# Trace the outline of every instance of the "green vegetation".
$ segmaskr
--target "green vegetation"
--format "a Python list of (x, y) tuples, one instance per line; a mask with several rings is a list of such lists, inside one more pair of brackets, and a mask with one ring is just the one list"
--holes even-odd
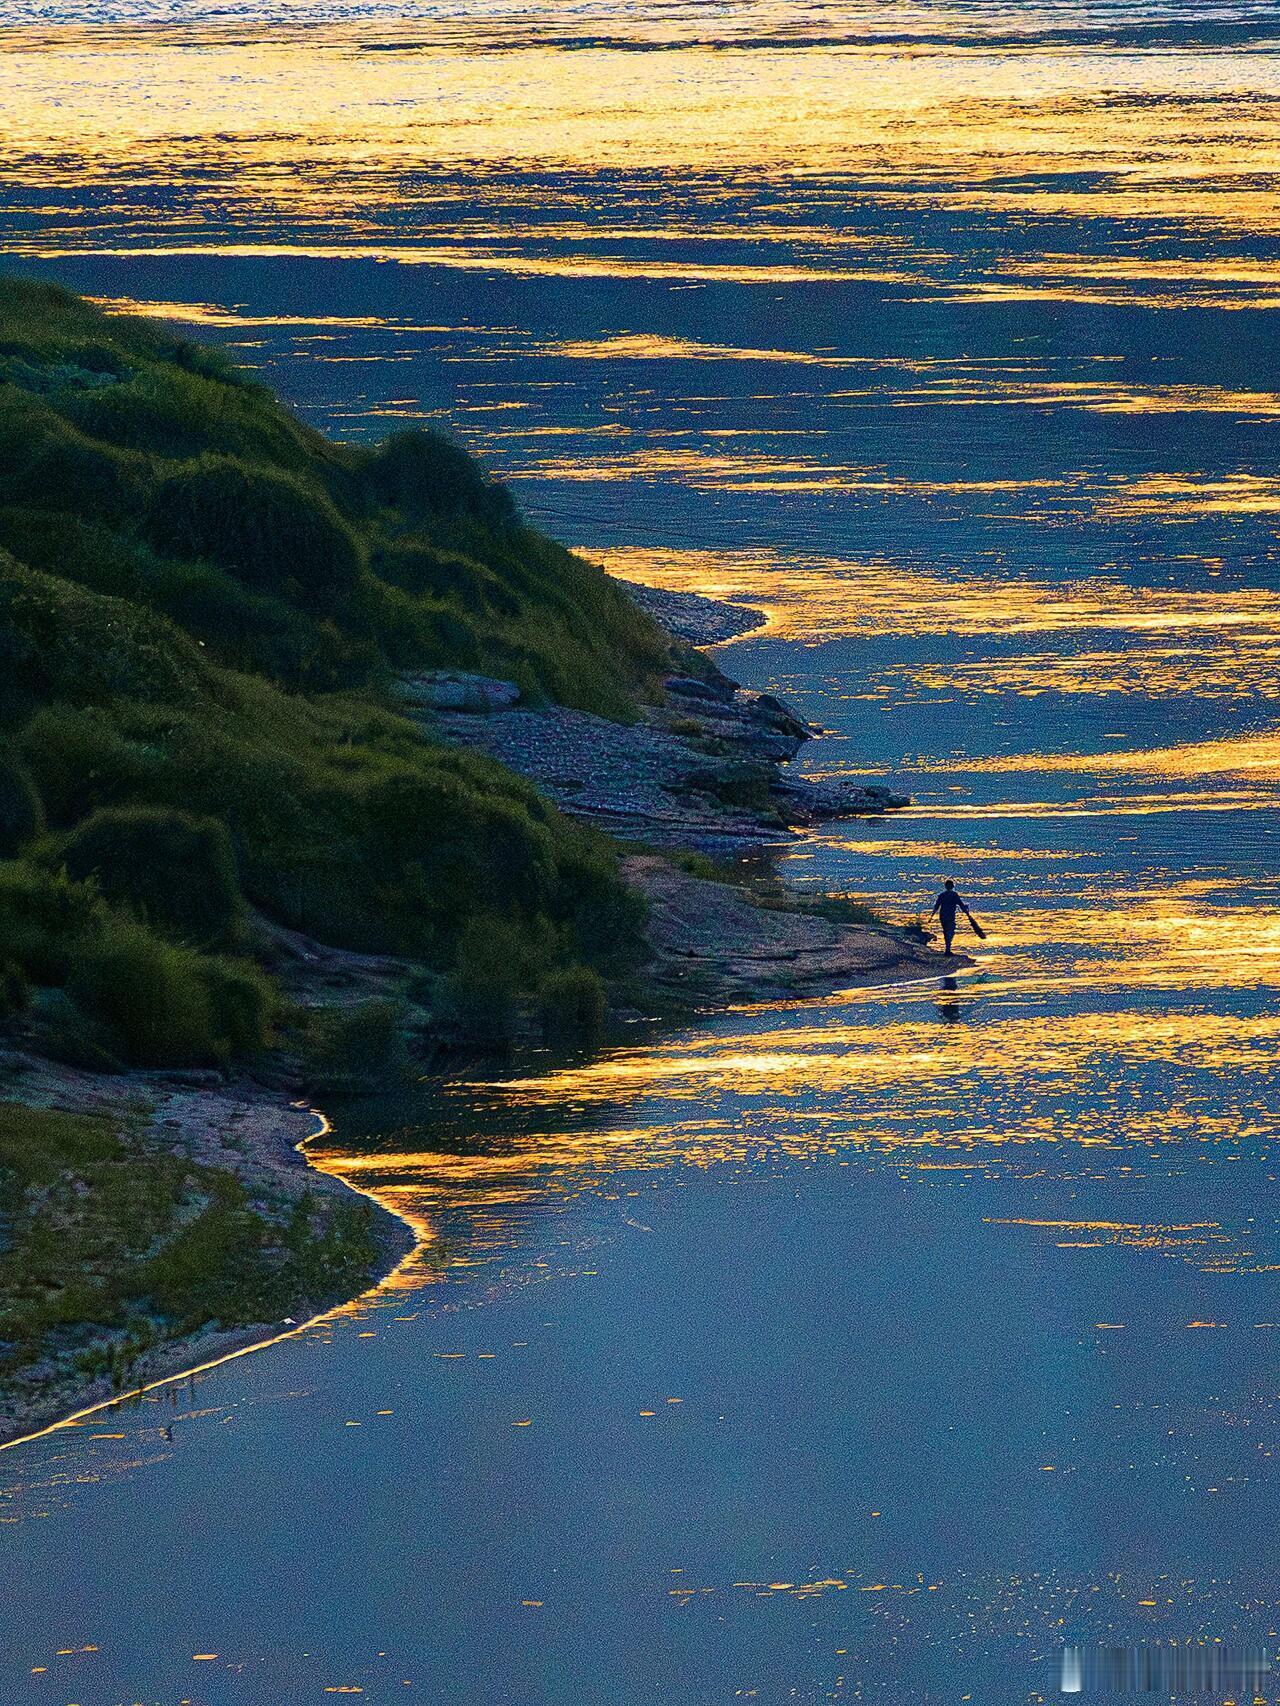
[(372, 999), (350, 1008), (323, 1008), (309, 1013), (304, 1030), (302, 1054), (308, 1082), (318, 1092), (343, 1093), (395, 1084), (407, 1072), (403, 1004), (385, 999)]
[(17, 854), (43, 831), (45, 823), (42, 801), (28, 770), (13, 754), (0, 754), (0, 858), (8, 858)]
[(539, 1012), (544, 1036), (548, 1042), (560, 1045), (588, 1046), (599, 1042), (604, 1030), (607, 1007), (606, 993), (600, 977), (589, 966), (572, 966), (553, 971), (545, 978), (538, 991)]
[(69, 877), (81, 881), (92, 878), (109, 900), (130, 907), (159, 931), (174, 938), (204, 946), (223, 945), (235, 939), (243, 923), (244, 909), (230, 836), (220, 821), (157, 807), (105, 807), (90, 814), (61, 842), (60, 855)]
[(368, 1214), (360, 1204), (319, 1207), (310, 1197), (253, 1206), (235, 1174), (191, 1162), (150, 1145), (124, 1121), (0, 1104), (0, 1210), (7, 1236), (0, 1253), (0, 1379), (10, 1393), (48, 1376), (51, 1363), (91, 1377), (109, 1371), (121, 1385), (137, 1355), (155, 1344), (210, 1324), (226, 1327), (277, 1320), (301, 1306), (357, 1291), (376, 1259)]
[[(124, 644), (165, 646), (165, 617), (218, 664), (259, 674), (294, 689), (370, 688), (391, 668), (468, 667), (515, 678), (527, 693), (622, 717), (664, 664), (666, 644), (659, 632), (600, 571), (522, 524), (512, 498), (459, 449), (433, 433), (404, 432), (373, 448), (326, 441), (219, 356), (125, 318), (110, 318), (55, 287), (0, 279), (0, 542), (21, 564), (62, 581), (56, 626), (77, 610), (97, 624), (101, 609), (73, 599), (71, 588), (126, 601)], [(116, 685), (134, 690), (141, 660), (134, 654)]]
[(61, 1001), (44, 1001), (42, 1010), (51, 1017), (43, 1038), (48, 1052), (85, 1066), (221, 1064), (240, 1053), (262, 1048), (270, 1039), (274, 1000), (265, 976), (248, 960), (203, 953), (160, 936), (129, 911), (110, 908), (91, 883), (72, 881), (64, 870), (49, 870), (26, 860), (0, 862), (0, 964), (22, 983), (62, 994)]
[(846, 894), (829, 893), (817, 895), (800, 895), (795, 902), (798, 908), (812, 915), (821, 916), (839, 925), (885, 931), (894, 928), (887, 916), (857, 896)]
[(613, 845), (560, 816), (535, 790), (488, 760), (434, 743), (395, 710), (394, 673), (439, 667), (476, 669), (515, 679), (525, 692), (625, 719), (668, 663), (666, 639), (600, 571), (523, 525), (511, 497), (458, 448), (432, 433), (402, 433), (373, 448), (328, 442), (216, 354), (95, 308), (50, 286), (0, 279), (0, 959), (10, 1012), (27, 1004), (65, 1054), (148, 1065), (221, 1062), (270, 1040), (272, 995), (250, 961), (253, 911), (340, 948), (405, 955), (436, 972), (454, 1020), (495, 1039), (509, 1033), (512, 1010), (576, 1006), (541, 991), (576, 988), (586, 1017), (594, 978), (624, 973), (638, 952), (639, 905), (621, 885)]

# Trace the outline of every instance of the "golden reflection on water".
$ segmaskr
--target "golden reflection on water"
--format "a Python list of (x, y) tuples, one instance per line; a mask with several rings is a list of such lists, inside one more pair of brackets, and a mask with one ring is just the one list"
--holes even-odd
[[(57, 29), (6, 32), (6, 131), (20, 147), (83, 140), (105, 160), (197, 124), (250, 166), (275, 158), (290, 141), (311, 160), (338, 153), (358, 164), (397, 158), (576, 166), (621, 159), (643, 167), (764, 166), (835, 172), (881, 168), (887, 157), (928, 184), (949, 177), (983, 184), (1015, 175), (1050, 174), (1086, 160), (1116, 173), (1121, 200), (1133, 186), (1178, 182), (1183, 204), (1198, 211), (1209, 203), (1205, 181), (1251, 181), (1280, 162), (1269, 104), (1280, 96), (1280, 72), (1267, 52), (1189, 53), (925, 47), (686, 45), (666, 35), (638, 78), (632, 52), (577, 43), (571, 53), (527, 35), (499, 39), (473, 24), (469, 43), (451, 24), (398, 27), (393, 46), (381, 31), (320, 23), (303, 32), (284, 27), (154, 31)], [(120, 104), (115, 92), (145, 87), (149, 100)], [(493, 50), (501, 48), (504, 78), (495, 80)], [(1151, 124), (1152, 102), (1163, 107), (1166, 125)], [(1024, 193), (1004, 187), (1010, 205), (1024, 205)]]
[(1161, 646), (1132, 644), (1125, 647), (1079, 649), (1065, 654), (1045, 652), (968, 660), (940, 661), (902, 666), (895, 674), (917, 691), (927, 693), (995, 694), (1034, 697), (1045, 694), (1136, 695), (1149, 699), (1190, 694), (1201, 700), (1280, 698), (1280, 634), (1238, 632), (1196, 645)]
[(1179, 587), (1142, 588), (1100, 575), (1069, 582), (913, 568), (880, 560), (863, 561), (767, 551), (707, 550), (657, 550), (641, 547), (620, 547), (589, 552), (613, 573), (647, 585), (743, 602), (768, 611), (772, 632), (804, 643), (841, 637), (948, 635), (977, 637), (1045, 633), (1080, 634), (1092, 629), (1142, 634), (1225, 633), (1233, 643), (1280, 645), (1280, 592), (1264, 589), (1187, 590)]
[(1267, 784), (1280, 780), (1280, 730), (1263, 730), (1220, 739), (1211, 739), (1152, 749), (1117, 750), (1085, 754), (999, 756), (972, 760), (966, 767), (975, 772), (990, 773), (1017, 771), (1124, 773), (1189, 780), (1205, 777), (1241, 777)]
[[(736, 1166), (771, 1155), (798, 1159), (872, 1152), (902, 1165), (932, 1164), (940, 1151), (998, 1153), (1043, 1144), (1085, 1150), (1099, 1145), (1118, 1150), (1185, 1144), (1228, 1145), (1277, 1134), (1266, 1085), (1280, 1060), (1280, 1015), (1207, 1014), (1200, 1006), (1154, 1012), (1102, 1000), (1090, 1011), (1008, 1014), (964, 1029), (962, 1045), (934, 1017), (897, 1017), (856, 1000), (820, 1010), (821, 1023), (754, 1027), (609, 1054), (584, 1065), (462, 1091), (519, 1108), (525, 1121), (545, 1110), (553, 1122), (498, 1152), (443, 1154), (424, 1149), (329, 1156), (328, 1166), (424, 1218), (450, 1199), (512, 1207), (545, 1189), (548, 1172), (574, 1191), (635, 1171)], [(1266, 981), (1248, 967), (1245, 934), (1255, 919), (1179, 917), (1172, 909), (1159, 923), (1188, 937), (1166, 949), (1157, 944), (1154, 918), (1133, 934), (1138, 976), (1126, 977), (1124, 963), (1098, 973), (1091, 983), (1099, 997), (1145, 983), (1171, 990), (1203, 988), (1211, 979)], [(1156, 1107), (1143, 1077), (1150, 1067), (1170, 1072), (1173, 1095)], [(1046, 912), (1011, 940), (1026, 944), (1051, 933), (1054, 916)], [(1263, 948), (1272, 980), (1280, 966), (1280, 926)], [(963, 988), (958, 999), (993, 999), (997, 986)], [(653, 1101), (655, 1118), (628, 1121), (619, 1110), (643, 1111)], [(1086, 979), (1094, 962), (1083, 953), (1070, 971)], [(1114, 946), (1100, 920), (1094, 935)]]
[[(1154, 306), (1261, 306), (1280, 301), (1280, 264), (1263, 255), (1211, 252), (1215, 240), (1280, 232), (1280, 203), (1270, 187), (1280, 166), (1280, 66), (1267, 45), (1124, 44), (1075, 39), (1067, 12), (926, 12), (885, 6), (797, 11), (774, 1), (708, 17), (677, 9), (396, 19), (345, 18), (336, 10), (276, 8), (277, 19), (86, 27), (46, 23), (0, 30), (0, 130), (8, 177), (46, 196), (44, 231), (17, 234), (17, 246), (47, 254), (88, 249), (115, 216), (128, 228), (130, 195), (186, 181), (159, 246), (170, 253), (356, 254), (558, 274), (783, 282), (827, 276), (973, 299), (1142, 300)], [(1039, 219), (1045, 238), (1021, 230), (1022, 251), (956, 252), (920, 216), (932, 208), (1013, 225)], [(469, 213), (460, 231), (455, 197), (423, 195), (417, 241), (395, 240), (408, 172), (465, 172)], [(565, 176), (617, 172), (700, 181), (692, 206), (673, 196), (598, 196)], [(883, 216), (871, 232), (824, 218), (823, 193), (852, 176)], [(58, 188), (100, 183), (125, 191), (116, 207), (80, 221), (60, 204)], [(1083, 406), (1237, 408), (1241, 400), (1205, 393), (1182, 401), (1157, 392)], [(1062, 216), (1112, 222), (1096, 253), (1063, 248)], [(736, 173), (769, 183), (772, 202), (744, 229)], [(107, 242), (105, 253), (156, 248), (158, 231), (143, 217), (125, 244)], [(496, 182), (497, 173), (544, 173), (542, 201), (526, 184)], [(1179, 252), (1150, 254), (1146, 238), (1153, 225)], [(690, 254), (747, 241), (750, 254)], [(1272, 397), (1244, 403), (1273, 414)]]

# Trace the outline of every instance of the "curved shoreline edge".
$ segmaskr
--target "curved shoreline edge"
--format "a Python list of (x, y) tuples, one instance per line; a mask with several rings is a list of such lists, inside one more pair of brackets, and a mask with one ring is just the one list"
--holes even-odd
[[(110, 1392), (68, 1412), (69, 1394), (35, 1410), (12, 1435), (1, 1423), (0, 1453), (74, 1427), (89, 1418), (143, 1398), (146, 1394), (190, 1380), (235, 1360), (299, 1336), (374, 1294), (414, 1259), (424, 1245), (417, 1230), (405, 1216), (337, 1173), (318, 1166), (307, 1154), (307, 1147), (333, 1130), (327, 1116), (319, 1108), (292, 1102), (271, 1105), (273, 1114), (302, 1110), (321, 1124), (281, 1150), (268, 1133), (264, 1147), (278, 1165), (293, 1170), (301, 1163), (313, 1185), (348, 1192), (370, 1205), (374, 1216), (374, 1232), (381, 1258), (371, 1282), (351, 1296), (316, 1302), (307, 1318), (290, 1324), (260, 1323), (177, 1338), (149, 1353), (151, 1376), (127, 1390)], [(193, 1348), (204, 1343), (199, 1361), (192, 1362)], [(93, 1382), (81, 1388), (81, 1397), (93, 1390)]]
[[(15, 1433), (0, 1433), (0, 1453), (44, 1439), (120, 1407), (137, 1403), (149, 1394), (191, 1380), (247, 1356), (301, 1336), (327, 1320), (339, 1316), (379, 1292), (419, 1255), (426, 1245), (417, 1226), (370, 1191), (352, 1183), (339, 1172), (318, 1165), (307, 1153), (310, 1145), (332, 1132), (331, 1122), (319, 1108), (294, 1101), (271, 1105), (273, 1113), (304, 1112), (320, 1124), (282, 1151), (266, 1136), (268, 1153), (274, 1148), (277, 1165), (306, 1167), (310, 1183), (349, 1192), (371, 1206), (381, 1261), (366, 1286), (352, 1295), (318, 1303), (305, 1319), (287, 1324), (264, 1323), (178, 1338), (150, 1353), (151, 1373), (147, 1379), (125, 1390), (106, 1393), (72, 1409), (66, 1407), (75, 1401), (68, 1392), (23, 1420)], [(956, 974), (955, 970), (851, 984), (846, 987), (862, 995), (919, 989)], [(960, 974), (977, 969), (969, 960), (955, 968)], [(191, 1361), (195, 1346), (202, 1345), (199, 1360)], [(94, 1389), (92, 1383), (81, 1390), (81, 1398)]]
[(691, 591), (665, 589), (610, 573), (610, 578), (623, 588), (636, 604), (671, 634), (698, 648), (719, 647), (768, 627), (771, 620), (768, 610), (742, 600), (717, 598)]

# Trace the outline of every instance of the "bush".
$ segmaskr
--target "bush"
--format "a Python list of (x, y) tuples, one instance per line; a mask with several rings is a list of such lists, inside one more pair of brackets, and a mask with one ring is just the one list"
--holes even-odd
[(69, 994), (88, 1015), (102, 1025), (115, 1051), (132, 1065), (153, 1067), (222, 1064), (234, 1053), (264, 1046), (269, 1039), (270, 1004), (269, 985), (252, 967), (208, 958), (157, 937), (138, 921), (114, 917), (76, 959), (68, 980)]
[(91, 710), (55, 705), (36, 713), (20, 734), (20, 748), (44, 801), (50, 825), (72, 825), (100, 805), (114, 803), (142, 791), (155, 758), (131, 746), (106, 719)]
[(68, 991), (81, 1008), (104, 1026), (121, 1057), (137, 1066), (172, 1066), (210, 1063), (218, 1057), (208, 992), (197, 954), (158, 939), (141, 922), (117, 921), (78, 956), (68, 979)]
[(0, 711), (6, 720), (19, 718), (25, 710), (53, 699), (78, 704), (103, 704), (119, 698), (170, 705), (193, 699), (206, 671), (195, 644), (165, 619), (139, 603), (96, 594), (59, 577), (34, 571), (0, 552)]
[(27, 767), (15, 755), (0, 755), (0, 857), (9, 857), (17, 853), (45, 829), (43, 804)]
[(201, 968), (211, 1015), (216, 1054), (219, 1059), (257, 1052), (271, 1043), (276, 1001), (275, 992), (268, 978), (251, 962), (217, 957), (206, 958)]
[(12, 960), (0, 961), (0, 1021), (16, 1017), (26, 1009), (30, 992), (27, 978), (22, 968)]
[(129, 906), (160, 933), (197, 945), (225, 944), (234, 938), (242, 923), (245, 911), (229, 834), (221, 822), (162, 807), (137, 806), (100, 809), (83, 821), (63, 844), (62, 857), (69, 875), (76, 880), (94, 878), (108, 901)]
[(603, 1035), (608, 1003), (602, 979), (588, 966), (574, 965), (553, 972), (543, 980), (538, 992), (539, 1015), (545, 1039), (552, 1044), (586, 1046), (598, 1043)]
[(522, 995), (526, 987), (524, 964), (528, 949), (522, 933), (514, 923), (488, 914), (470, 919), (459, 937), (454, 968), (445, 983), (446, 1006), (467, 1035), (483, 1042), (500, 1043), (512, 1040), (518, 1025)]
[(156, 485), (149, 510), (148, 531), (159, 548), (179, 557), (204, 559), (223, 566), (256, 590), (277, 594), (304, 607), (331, 611), (343, 605), (354, 591), (363, 563), (356, 539), (327, 496), (291, 476), (223, 457), (208, 456), (182, 465)]
[(841, 925), (872, 930), (884, 930), (891, 927), (886, 915), (854, 895), (828, 894), (813, 898), (803, 897), (800, 902), (802, 909)]
[(316, 1083), (331, 1090), (363, 1087), (369, 1081), (399, 1077), (407, 1067), (403, 1031), (404, 1010), (401, 1003), (386, 999), (372, 999), (350, 1009), (328, 1009), (309, 1014), (304, 1056)]
[(378, 501), (417, 521), (464, 516), (503, 527), (513, 522), (516, 514), (514, 502), (505, 488), (487, 478), (474, 460), (463, 450), (438, 433), (414, 429), (392, 435), (369, 454), (361, 470), (361, 484)]
[(106, 911), (92, 886), (74, 883), (64, 874), (36, 868), (22, 860), (0, 864), (0, 960), (17, 966), (30, 982), (43, 986), (60, 985), (66, 980), (73, 960), (100, 930)]
[(7, 386), (0, 393), (0, 503), (37, 504), (44, 508), (121, 519), (136, 507), (146, 474), (146, 460), (85, 436), (46, 402)]

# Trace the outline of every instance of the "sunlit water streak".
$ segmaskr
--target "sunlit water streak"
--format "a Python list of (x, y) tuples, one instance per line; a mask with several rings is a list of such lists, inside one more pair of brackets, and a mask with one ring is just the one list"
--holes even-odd
[(1062, 1637), (1264, 1639), (1278, 1628), (1276, 1077), (1280, 1054), (1278, 417), (1273, 306), (1280, 301), (1279, 15), (1273, 5), (507, 5), (13, 1), (0, 34), (0, 230), (7, 252), (120, 308), (177, 318), (258, 368), (326, 429), (358, 437), (445, 418), (510, 477), (532, 513), (629, 578), (755, 603), (769, 623), (726, 654), (743, 678), (790, 693), (829, 733), (804, 759), (813, 770), (902, 776), (918, 808), (799, 840), (780, 863), (797, 886), (848, 888), (907, 918), (954, 872), (991, 937), (952, 989), (862, 991), (738, 1012), (567, 1065), (347, 1109), (320, 1159), (420, 1225), (424, 1249), (390, 1286), (313, 1331), (180, 1390), (0, 1457), (6, 1581), (2, 1698), (290, 1703), (338, 1694), (536, 1706), (709, 1706), (728, 1701), (1019, 1702), (1053, 1691)]

